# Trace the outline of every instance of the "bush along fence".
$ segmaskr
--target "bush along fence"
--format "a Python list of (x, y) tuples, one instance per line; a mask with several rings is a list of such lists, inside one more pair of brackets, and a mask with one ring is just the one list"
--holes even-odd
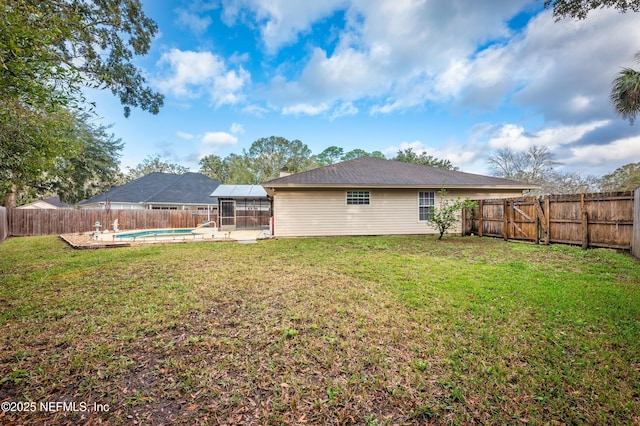
[[(463, 211), (463, 234), (503, 238), (507, 240), (523, 240), (547, 244), (556, 243), (580, 245), (584, 248), (593, 247), (602, 247), (634, 251), (634, 256), (640, 256), (640, 206), (638, 201), (640, 188), (635, 191), (612, 193), (553, 195), (540, 198), (530, 197), (503, 199), (477, 200), (478, 207)], [(632, 248), (639, 249), (637, 253)]]

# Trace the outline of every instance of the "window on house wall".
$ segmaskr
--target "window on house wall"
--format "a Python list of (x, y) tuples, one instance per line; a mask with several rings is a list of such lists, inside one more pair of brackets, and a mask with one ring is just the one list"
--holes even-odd
[(347, 191), (346, 196), (346, 205), (370, 205), (370, 191)]
[(435, 204), (435, 192), (420, 191), (418, 196), (419, 200), (419, 221), (427, 221), (433, 216)]

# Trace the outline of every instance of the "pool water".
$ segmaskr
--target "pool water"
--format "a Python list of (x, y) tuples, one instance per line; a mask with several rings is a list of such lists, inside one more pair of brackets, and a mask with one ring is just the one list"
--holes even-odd
[(135, 238), (157, 236), (187, 235), (193, 234), (194, 229), (163, 229), (147, 230), (120, 234), (114, 235), (114, 239)]

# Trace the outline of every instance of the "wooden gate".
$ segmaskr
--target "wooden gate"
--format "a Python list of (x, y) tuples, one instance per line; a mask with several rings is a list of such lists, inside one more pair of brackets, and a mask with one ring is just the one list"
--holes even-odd
[(539, 241), (538, 228), (538, 212), (536, 207), (540, 205), (535, 198), (521, 198), (523, 199), (504, 200), (504, 214), (503, 218), (504, 222), (503, 229), (505, 230), (504, 235), (505, 240), (510, 239), (534, 241)]

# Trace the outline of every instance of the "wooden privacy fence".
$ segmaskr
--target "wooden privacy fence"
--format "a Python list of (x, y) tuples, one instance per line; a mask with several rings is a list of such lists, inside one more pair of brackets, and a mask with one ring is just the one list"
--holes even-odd
[[(537, 242), (573, 244), (585, 247), (601, 247), (631, 250), (634, 233), (634, 192), (630, 192), (566, 195), (554, 195), (541, 198), (529, 197), (510, 199), (477, 200), (479, 207), (464, 211), (463, 230), (465, 235), (472, 234), (518, 240), (525, 240)], [(640, 233), (640, 222), (635, 226), (635, 233)]]
[(4, 241), (8, 236), (9, 234), (8, 230), (7, 209), (3, 207), (0, 207), (0, 242)]
[(209, 218), (217, 223), (217, 215), (201, 211), (189, 210), (178, 211), (174, 210), (120, 210), (86, 209), (78, 210), (70, 209), (46, 210), (24, 209), (7, 209), (8, 236), (27, 236), (68, 234), (89, 232), (95, 229), (94, 223), (100, 222), (103, 229), (113, 230), (113, 223), (117, 218), (119, 230), (166, 228), (193, 228)]

